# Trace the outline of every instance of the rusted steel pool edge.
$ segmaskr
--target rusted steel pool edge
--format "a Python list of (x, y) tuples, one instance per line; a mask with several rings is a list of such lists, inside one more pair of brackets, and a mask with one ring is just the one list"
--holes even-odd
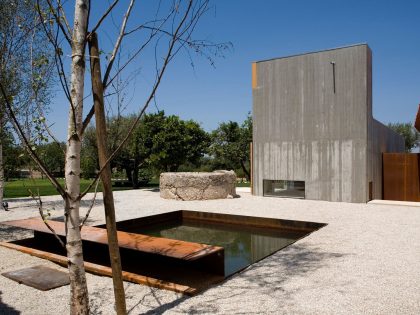
[[(136, 250), (148, 253), (171, 257), (183, 260), (191, 261), (208, 256), (213, 255), (223, 256), (224, 248), (216, 246), (170, 239), (126, 232), (118, 231), (118, 241), (119, 247)], [(2, 224), (32, 230), (43, 233), (52, 234), (51, 232), (40, 218), (29, 218), (29, 219), (6, 221), (0, 223)], [(81, 234), (82, 240), (107, 245), (108, 242), (106, 229), (90, 226), (84, 226), (81, 230)], [(65, 237), (65, 227), (64, 223), (50, 220), (48, 223), (55, 231), (57, 235)]]
[[(117, 222), (119, 244), (121, 248), (169, 257), (185, 261), (198, 261), (211, 272), (209, 286), (219, 283), (232, 276), (221, 276), (224, 272), (224, 248), (212, 245), (208, 245), (134, 233), (124, 232), (124, 228), (139, 224), (145, 226), (169, 220), (196, 220), (204, 222), (237, 226), (245, 226), (275, 230), (282, 229), (306, 233), (294, 241), (292, 244), (327, 225), (323, 223), (248, 216), (183, 210), (169, 212)], [(131, 272), (123, 271), (123, 280), (189, 295), (194, 295), (206, 289), (200, 288), (199, 284), (180, 282), (183, 284), (171, 282), (175, 279), (161, 280), (157, 278), (146, 276)], [(52, 261), (67, 267), (67, 258), (62, 255), (13, 243), (0, 242), (0, 246), (15, 250)], [(0, 222), (2, 224), (33, 230), (42, 234), (52, 236), (52, 232), (47, 228), (42, 220), (37, 218)], [(101, 226), (84, 226), (81, 231), (83, 240), (90, 242), (107, 245), (106, 230)], [(111, 268), (103, 265), (85, 261), (85, 267), (88, 272), (104, 276), (112, 276)], [(56, 221), (49, 221), (50, 225), (55, 229), (58, 235), (65, 237), (64, 223)], [(247, 266), (237, 272), (250, 267)]]
[[(124, 281), (145, 285), (159, 289), (163, 289), (191, 296), (196, 294), (200, 291), (195, 288), (175, 283), (165, 281), (129, 272), (123, 271), (122, 274)], [(48, 260), (67, 268), (67, 257), (60, 255), (15, 244), (6, 242), (0, 242), (0, 246), (34, 256), (40, 258)], [(84, 261), (84, 266), (86, 271), (96, 275), (112, 277), (112, 269), (109, 267)], [(225, 279), (221, 277), (219, 281), (223, 281)]]

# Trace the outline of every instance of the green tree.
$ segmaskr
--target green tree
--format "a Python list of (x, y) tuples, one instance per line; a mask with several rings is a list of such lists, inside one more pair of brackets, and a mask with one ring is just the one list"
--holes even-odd
[(390, 128), (402, 136), (403, 136), (405, 143), (405, 151), (407, 152), (411, 152), (413, 148), (419, 147), (420, 138), (419, 133), (413, 126), (411, 123), (389, 123), (388, 126)]
[(40, 157), (48, 168), (55, 176), (59, 177), (63, 177), (64, 175), (65, 160), (64, 153), (65, 147), (65, 143), (58, 143), (52, 142), (38, 146), (37, 150)]
[[(45, 135), (34, 129), (34, 125), (42, 123), (43, 110), (47, 107), (52, 81), (52, 67), (51, 63), (52, 55), (52, 50), (48, 45), (48, 39), (41, 30), (42, 26), (35, 4), (35, 0), (30, 1), (6, 0), (0, 4), (0, 84), (7, 94), (17, 117), (30, 143), (34, 144)], [(4, 180), (4, 176), (10, 176), (4, 172), (9, 157), (4, 154), (12, 154), (3, 150), (3, 142), (7, 142), (7, 129), (10, 119), (5, 115), (6, 101), (2, 92), (0, 98), (0, 208), (2, 207)], [(45, 8), (46, 4), (43, 0), (39, 0), (39, 7)]]
[[(163, 110), (158, 112), (145, 115), (133, 132), (132, 136), (111, 162), (111, 166), (125, 172), (128, 180), (132, 183), (133, 188), (138, 188), (141, 183), (151, 175), (152, 170), (161, 171), (177, 171), (180, 165), (187, 163), (198, 166), (210, 143), (210, 137), (200, 126), (197, 122), (190, 120), (185, 121), (174, 115), (166, 116)], [(109, 118), (108, 141), (111, 150), (115, 149), (123, 138), (135, 117), (131, 116)], [(94, 136), (94, 127), (86, 130), (85, 137), (83, 141), (83, 151), (82, 164), (87, 168), (83, 172), (91, 172), (97, 168), (96, 140)]]
[(245, 121), (240, 125), (236, 122), (230, 121), (225, 123), (221, 123), (217, 129), (213, 131), (211, 135), (212, 139), (212, 143), (210, 149), (210, 151), (213, 157), (213, 163), (215, 168), (235, 169), (241, 169), (244, 173), (247, 179), (250, 179), (250, 171), (249, 167), (250, 159), (250, 144), (252, 140), (252, 119), (249, 114)]
[(5, 181), (7, 181), (14, 177), (18, 177), (19, 170), (25, 163), (26, 161), (23, 149), (15, 143), (15, 140), (12, 134), (8, 128), (3, 129), (3, 142), (2, 140), (3, 156), (4, 177)]
[[(153, 145), (151, 149), (150, 161), (153, 166), (160, 171), (177, 171), (180, 166), (187, 162), (196, 164), (207, 151), (210, 141), (209, 135), (202, 129), (198, 123), (192, 120), (185, 121), (174, 115), (166, 117), (163, 121), (160, 131), (156, 132), (152, 137)], [(163, 116), (164, 112), (158, 112), (157, 116)]]

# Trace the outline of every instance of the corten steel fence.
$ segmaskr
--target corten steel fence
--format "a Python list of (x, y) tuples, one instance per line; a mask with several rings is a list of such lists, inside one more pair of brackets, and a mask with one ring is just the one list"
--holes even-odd
[(419, 170), (420, 154), (414, 153), (383, 153), (383, 199), (388, 200), (413, 201), (420, 201), (420, 190), (419, 179), (420, 175)]

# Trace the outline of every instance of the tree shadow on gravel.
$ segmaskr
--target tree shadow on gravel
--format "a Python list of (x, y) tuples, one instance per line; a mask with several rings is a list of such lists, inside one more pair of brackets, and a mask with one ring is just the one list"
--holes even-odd
[[(280, 251), (247, 268), (246, 270), (227, 279), (223, 282), (197, 296), (197, 303), (194, 305), (186, 305), (183, 308), (182, 303), (188, 300), (193, 304), (194, 297), (183, 297), (170, 303), (163, 304), (156, 300), (158, 306), (144, 314), (161, 314), (177, 306), (181, 306), (177, 312), (181, 313), (196, 314), (207, 313), (252, 314), (252, 310), (243, 311), (245, 306), (239, 303), (249, 303), (253, 296), (253, 292), (257, 291), (259, 296), (266, 296), (272, 298), (277, 295), (281, 294), (283, 299), (292, 299), (294, 291), (288, 292), (284, 288), (285, 283), (299, 277), (305, 277), (319, 269), (327, 267), (336, 263), (335, 261), (348, 254), (326, 252), (316, 247), (308, 245), (292, 245), (281, 251)], [(264, 310), (260, 310), (254, 313), (260, 313)]]
[(18, 311), (12, 307), (2, 302), (2, 298), (1, 297), (2, 291), (0, 291), (0, 314), (5, 315), (15, 315), (20, 314), (22, 313)]
[[(17, 240), (33, 237), (33, 231), (26, 229), (1, 224), (1, 221), (0, 224), (0, 240), (1, 242)], [(1, 311), (0, 314), (2, 314)]]
[[(38, 209), (37, 203), (34, 199), (28, 198), (23, 199), (12, 199), (8, 201), (9, 205), (9, 211), (17, 211), (25, 209), (25, 208)], [(62, 199), (57, 200), (45, 201), (44, 202), (43, 197), (40, 198), (43, 202), (43, 208), (51, 210), (60, 210), (64, 209), (64, 203)], [(89, 208), (91, 204), (91, 199), (85, 199), (81, 201), (81, 208)], [(95, 201), (95, 205), (103, 205), (103, 199), (98, 197), (97, 197)], [(26, 202), (23, 204), (20, 202)]]

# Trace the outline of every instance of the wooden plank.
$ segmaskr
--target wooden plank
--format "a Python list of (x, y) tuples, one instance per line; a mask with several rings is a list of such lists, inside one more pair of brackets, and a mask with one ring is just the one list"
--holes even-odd
[[(118, 241), (119, 247), (141, 251), (189, 261), (195, 260), (209, 255), (218, 254), (223, 254), (224, 249), (221, 247), (183, 241), (150, 236), (139, 234), (118, 231)], [(19, 220), (1, 222), (1, 224), (34, 230), (45, 233), (52, 234), (41, 219), (35, 218)], [(108, 244), (106, 229), (88, 226), (84, 226), (81, 231), (82, 240), (103, 244)], [(54, 229), (59, 236), (65, 236), (65, 228), (64, 223), (55, 221), (48, 221), (49, 225)]]
[[(157, 279), (129, 272), (122, 271), (123, 280), (139, 284), (147, 285), (155, 288), (164, 289), (188, 295), (194, 295), (198, 289), (190, 287)], [(11, 243), (4, 242), (0, 242), (0, 246), (22, 252), (40, 258), (49, 260), (65, 267), (67, 267), (67, 257), (60, 255), (46, 252)], [(112, 277), (112, 271), (110, 267), (108, 267), (88, 262), (84, 262), (85, 270), (91, 273), (98, 275)]]

